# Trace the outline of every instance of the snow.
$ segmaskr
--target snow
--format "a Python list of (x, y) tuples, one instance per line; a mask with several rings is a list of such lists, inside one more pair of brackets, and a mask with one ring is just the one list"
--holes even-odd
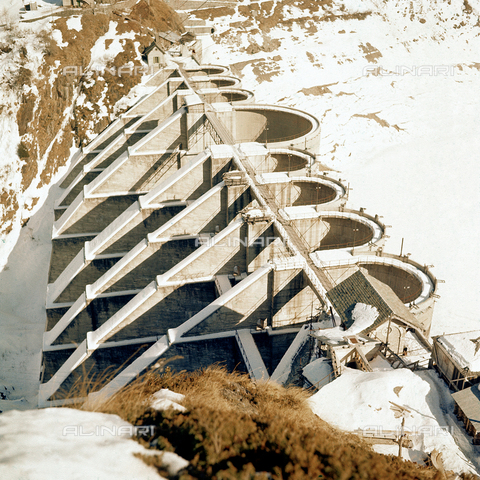
[(378, 310), (374, 306), (357, 303), (352, 312), (353, 324), (346, 330), (339, 326), (331, 328), (321, 329), (314, 332), (314, 335), (318, 337), (327, 337), (332, 344), (339, 344), (345, 341), (345, 337), (359, 334), (364, 330), (373, 324), (378, 317)]
[(53, 29), (51, 33), (52, 38), (56, 41), (57, 45), (61, 48), (68, 46), (68, 42), (63, 42), (63, 38), (62, 33), (61, 31), (57, 29)]
[(341, 429), (348, 431), (371, 431), (376, 429), (384, 431), (398, 431), (401, 419), (395, 418), (394, 412), (391, 408), (391, 402), (408, 408), (411, 413), (405, 418), (405, 429), (414, 435), (414, 449), (429, 453), (435, 450), (442, 452), (445, 467), (459, 473), (476, 471), (456, 444), (449, 430), (441, 427), (449, 427), (449, 423), (444, 415), (445, 406), (441, 395), (436, 392), (436, 387), (429, 371), (418, 375), (407, 369), (384, 371), (364, 372), (347, 368), (343, 374), (310, 398), (309, 402), (314, 413), (324, 420)]
[(173, 452), (163, 452), (161, 455), (162, 463), (162, 467), (166, 468), (169, 474), (173, 476), (178, 475), (179, 471), (185, 468), (189, 465), (189, 462)]
[(431, 356), (431, 352), (421, 343), (415, 333), (407, 331), (405, 335), (404, 341), (404, 345), (407, 349), (407, 354), (403, 357), (405, 361), (409, 364), (413, 363), (418, 361), (420, 366), (427, 366), (429, 360)]
[[(55, 186), (49, 189), (45, 187), (39, 192), (41, 196), (38, 204), (38, 208), (25, 227), (17, 230), (16, 244), (3, 259), (7, 265), (0, 273), (0, 330), (2, 334), (0, 338), (0, 350), (2, 358), (2, 367), (0, 373), (0, 385), (12, 386), (5, 401), (0, 399), (0, 411), (31, 408), (36, 406), (36, 396), (38, 392), (38, 381), (40, 373), (40, 361), (43, 334), (46, 322), (45, 298), (51, 249), (51, 231), (53, 220), (53, 207), (55, 199), (60, 195), (60, 188)], [(55, 178), (60, 178), (68, 168), (68, 164), (61, 168)], [(19, 295), (22, 297), (28, 293), (28, 302), (19, 301)], [(5, 249), (10, 247), (5, 244)]]
[(372, 325), (378, 317), (379, 314), (377, 308), (373, 306), (361, 303), (357, 303), (354, 308), (352, 312), (352, 318), (353, 322), (351, 326), (347, 329), (345, 333), (350, 335), (354, 335), (360, 333)]
[[(14, 23), (23, 20), (29, 21), (35, 19), (40, 19), (45, 16), (51, 15), (61, 9), (62, 0), (50, 0), (46, 1), (40, 0), (35, 0), (37, 4), (37, 10), (28, 11), (24, 8), (24, 4), (29, 4), (30, 0), (2, 0), (0, 7), (0, 24), (7, 23)], [(34, 23), (30, 23), (26, 24), (29, 29), (43, 28), (51, 19), (51, 18), (45, 22), (38, 20)]]
[[(0, 270), (6, 264), (8, 256), (18, 239), (22, 222), (22, 218), (26, 218), (32, 210), (32, 202), (35, 197), (41, 197), (35, 209), (39, 208), (49, 190), (38, 188), (38, 178), (33, 181), (31, 186), (21, 196), (23, 176), (21, 170), (25, 162), (19, 159), (17, 149), (20, 139), (16, 118), (22, 95), (31, 92), (36, 94), (36, 88), (24, 86), (17, 90), (10, 87), (10, 83), (18, 73), (21, 66), (31, 69), (35, 77), (43, 60), (42, 48), (34, 31), (24, 30), (16, 30), (11, 35), (8, 31), (0, 32), (0, 42), (8, 42), (12, 48), (11, 53), (3, 53), (0, 57), (0, 104), (4, 107), (0, 113), (0, 181), (4, 191), (18, 202), (19, 209), (14, 217), (2, 225), (2, 232), (11, 227), (10, 234), (0, 235)], [(0, 214), (3, 216), (8, 206), (8, 200), (0, 203)], [(42, 166), (40, 163), (38, 177), (42, 171)]]
[[(438, 338), (438, 342), (442, 344), (457, 363), (464, 368), (468, 368), (472, 372), (480, 372), (480, 330), (475, 331), (446, 335)], [(478, 343), (474, 341), (478, 339)]]
[[(119, 53), (123, 51), (123, 44), (122, 40), (127, 39), (135, 40), (135, 32), (127, 32), (119, 35), (116, 30), (118, 23), (110, 20), (109, 29), (106, 34), (99, 38), (91, 49), (91, 59), (90, 66), (91, 70), (104, 71), (108, 63), (112, 61)], [(112, 40), (108, 46), (106, 46), (106, 40)]]
[(81, 31), (82, 29), (82, 17), (80, 16), (72, 16), (66, 21), (67, 27), (67, 28), (71, 30), (73, 29), (77, 31)]
[[(92, 478), (100, 480), (152, 480), (161, 478), (152, 467), (148, 467), (141, 459), (135, 457), (134, 454), (151, 454), (138, 443), (130, 438), (136, 431), (130, 424), (122, 420), (118, 416), (70, 409), (69, 408), (6, 412), (0, 416), (0, 436), (2, 440), (2, 447), (0, 453), (0, 476), (5, 479), (48, 480), (59, 478), (77, 480)], [(184, 465), (186, 461), (171, 453), (164, 458), (174, 471), (178, 466)]]
[[(418, 450), (403, 448), (402, 451), (402, 458), (419, 464), (424, 466), (426, 458), (425, 453)], [(395, 445), (381, 444), (376, 444), (371, 446), (375, 452), (380, 453), (387, 455), (392, 455), (397, 456), (398, 454), (399, 447)]]
[(372, 367), (373, 371), (380, 371), (393, 370), (393, 368), (387, 360), (380, 355), (377, 355), (374, 359), (369, 361), (370, 366)]
[(185, 396), (184, 395), (173, 392), (168, 389), (162, 389), (152, 395), (152, 400), (151, 407), (157, 410), (165, 410), (171, 408), (183, 412), (187, 409), (181, 404), (184, 400)]
[[(257, 208), (252, 208), (245, 213), (247, 213), (249, 217), (261, 217), (265, 216), (265, 212)], [(240, 176), (237, 178), (241, 178)]]

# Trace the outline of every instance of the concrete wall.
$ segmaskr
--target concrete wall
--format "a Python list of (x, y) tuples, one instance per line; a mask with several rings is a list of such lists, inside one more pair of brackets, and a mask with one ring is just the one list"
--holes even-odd
[(306, 168), (307, 162), (304, 158), (295, 155), (281, 154), (270, 154), (253, 163), (253, 166), (257, 174), (274, 172), (299, 172)]
[(201, 96), (207, 103), (234, 102), (245, 102), (251, 98), (250, 92), (234, 91), (223, 91), (219, 90), (215, 91), (206, 93), (202, 93)]
[(252, 194), (250, 188), (244, 185), (237, 186), (227, 186), (227, 200), (225, 213), (227, 222), (230, 222), (240, 211), (248, 206), (252, 201)]
[(404, 303), (408, 303), (416, 299), (422, 291), (422, 284), (414, 275), (404, 270), (392, 265), (372, 264), (365, 263), (358, 266), (365, 268), (370, 275), (376, 278), (389, 286), (402, 301)]
[(268, 118), (260, 112), (254, 111), (242, 111), (238, 112), (234, 111), (234, 122), (232, 131), (236, 142), (248, 142), (261, 141), (262, 134), (267, 126)]
[(124, 195), (126, 196), (103, 198), (99, 198), (85, 199), (81, 204), (79, 208), (69, 220), (62, 232), (66, 234), (89, 233), (100, 232), (112, 222), (117, 217), (127, 209), (133, 203), (139, 198), (135, 195)]
[[(55, 345), (76, 343), (74, 344), (79, 344), (85, 339), (87, 332), (95, 330), (103, 324), (132, 299), (134, 295), (125, 295), (106, 298), (97, 298), (91, 301), (87, 308), (81, 311), (58, 337), (54, 344)], [(67, 307), (52, 309), (47, 310), (47, 331), (51, 330), (54, 326), (62, 317), (68, 311)]]
[(204, 162), (197, 165), (186, 175), (182, 177), (181, 181), (177, 181), (167, 189), (163, 191), (154, 200), (157, 204), (165, 201), (197, 199), (203, 194), (211, 188), (212, 184), (210, 159), (208, 157)]
[(166, 178), (178, 170), (180, 165), (179, 154), (172, 158), (172, 151), (163, 153), (151, 155), (137, 155), (131, 156), (110, 175), (108, 179), (104, 182), (95, 190), (95, 194), (106, 194), (120, 192), (131, 192), (135, 191), (142, 192), (148, 191), (165, 178)]
[(180, 145), (186, 146), (187, 142), (185, 126), (186, 128), (184, 116), (179, 117), (181, 118), (176, 119), (167, 126), (166, 126), (154, 136), (150, 138), (148, 142), (136, 150), (136, 154), (147, 154), (160, 151), (171, 150)]
[(83, 167), (92, 161), (96, 156), (97, 158), (98, 153), (87, 153), (82, 155), (82, 159), (71, 168), (66, 176), (62, 180), (60, 184), (60, 188), (66, 189), (75, 179), (78, 175), (80, 173), (83, 171)]
[(221, 230), (227, 226), (225, 213), (227, 192), (225, 187), (220, 190), (203, 202), (189, 214), (177, 221), (161, 235), (163, 236), (170, 236), (186, 234), (196, 234), (204, 232), (215, 232), (216, 226)]
[[(273, 143), (290, 138), (294, 139), (305, 135), (312, 130), (312, 125), (307, 119), (292, 112), (288, 112), (277, 110), (263, 110), (259, 108), (250, 110), (244, 109), (235, 111), (236, 119), (235, 139), (237, 142), (244, 141), (256, 141), (262, 143)], [(268, 132), (264, 129), (268, 125)], [(260, 124), (264, 126), (259, 130)]]
[(84, 237), (62, 238), (52, 240), (52, 248), (50, 260), (49, 278), (47, 283), (53, 283), (68, 265), (82, 249), (85, 242), (95, 238), (92, 236)]
[(195, 89), (217, 88), (239, 86), (239, 80), (231, 77), (219, 78), (211, 78), (207, 77), (200, 79), (199, 76), (195, 75), (194, 80), (190, 80)]
[(214, 364), (218, 364), (225, 367), (229, 372), (237, 371), (247, 373), (247, 370), (237, 344), (235, 337), (230, 337), (180, 343), (172, 345), (162, 357), (162, 359), (170, 360), (167, 365), (175, 371), (180, 371), (185, 370), (190, 372), (207, 367)]
[(97, 178), (102, 172), (94, 171), (96, 172), (87, 172), (80, 181), (77, 182), (65, 197), (59, 204), (59, 206), (67, 206), (71, 204), (75, 199), (83, 190), (85, 185), (87, 185)]
[(56, 299), (56, 303), (73, 302), (77, 300), (85, 291), (85, 286), (93, 283), (104, 274), (118, 262), (120, 258), (116, 257), (115, 258), (111, 258), (95, 260), (91, 262), (81, 271), (76, 275), (70, 283)]
[(164, 207), (160, 209), (143, 209), (139, 211), (137, 216), (117, 233), (110, 238), (99, 250), (97, 253), (110, 253), (127, 252), (137, 245), (141, 240), (145, 239), (148, 233), (152, 233), (163, 225), (184, 209), (184, 206), (173, 206), (169, 207)]
[[(152, 130), (158, 126), (161, 122), (167, 118), (177, 110), (178, 106), (177, 98), (175, 95), (173, 98), (167, 99), (161, 104), (136, 124), (136, 128), (140, 130)], [(155, 104), (152, 104), (152, 107), (155, 107)]]
[(162, 300), (159, 301), (135, 321), (111, 337), (110, 341), (116, 341), (153, 336), (160, 336), (166, 334), (168, 329), (176, 327), (186, 321), (214, 301), (216, 297), (214, 282), (204, 282), (200, 283), (191, 283), (180, 286), (161, 287), (162, 296)]
[[(78, 366), (76, 370), (64, 381), (55, 395), (57, 399), (68, 397), (81, 397), (88, 392), (97, 391), (112, 378), (119, 373), (143, 353), (151, 344), (143, 345), (131, 345), (114, 348), (105, 348), (96, 350), (85, 362)], [(64, 362), (73, 351), (68, 351), (50, 352), (44, 352), (43, 357), (43, 363), (45, 367), (45, 373), (43, 379), (43, 383), (49, 380), (53, 374)], [(88, 382), (84, 381), (88, 371)]]
[(198, 325), (188, 332), (188, 336), (214, 333), (242, 328), (255, 328), (258, 319), (262, 319), (269, 318), (270, 314), (269, 285), (269, 275), (263, 275), (260, 279), (253, 283), (240, 294), (235, 297), (222, 306)]
[(217, 244), (213, 245), (200, 256), (171, 278), (172, 281), (180, 281), (184, 279), (193, 278), (203, 276), (226, 274), (232, 274), (236, 265), (242, 273), (246, 270), (245, 257), (245, 248), (239, 240), (244, 238), (246, 234), (246, 225), (240, 225)]
[(323, 239), (328, 236), (331, 226), (326, 221), (322, 221), (321, 217), (298, 219), (292, 220), (292, 224), (306, 244), (310, 252), (312, 252), (320, 248), (320, 244), (323, 243)]
[(143, 289), (159, 275), (165, 273), (190, 254), (198, 247), (197, 242), (193, 239), (188, 240), (174, 240), (164, 243), (155, 243), (151, 244), (139, 255), (132, 259), (122, 268), (120, 272), (105, 284), (98, 293), (107, 293), (137, 289)]
[(321, 304), (314, 292), (309, 286), (306, 278), (302, 270), (290, 270), (276, 271), (274, 278), (274, 289), (275, 295), (273, 305), (273, 310), (272, 327), (280, 327), (295, 324), (301, 324), (307, 321), (311, 315), (316, 313)]
[(251, 273), (268, 262), (270, 259), (287, 256), (289, 255), (286, 247), (283, 243), (281, 238), (272, 223), (264, 222), (257, 222), (259, 223), (249, 224), (247, 233), (248, 243), (247, 258), (248, 272)]

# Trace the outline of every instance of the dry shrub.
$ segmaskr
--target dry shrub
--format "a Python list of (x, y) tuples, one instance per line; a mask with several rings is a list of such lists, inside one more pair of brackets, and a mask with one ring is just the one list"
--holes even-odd
[[(247, 375), (227, 372), (224, 368), (213, 366), (198, 372), (174, 374), (167, 369), (162, 375), (153, 369), (109, 400), (95, 406), (95, 410), (116, 414), (137, 425), (155, 425), (155, 435), (151, 438), (138, 440), (148, 448), (175, 452), (189, 461), (190, 465), (176, 476), (169, 475), (162, 465), (161, 456), (150, 455), (142, 457), (149, 464), (155, 466), (164, 477), (182, 480), (199, 479), (310, 479), (322, 478), (341, 479), (432, 479), (441, 478), (435, 470), (373, 452), (359, 437), (339, 432), (314, 415), (307, 403), (308, 393), (300, 388), (284, 388), (272, 382), (252, 382)], [(173, 410), (157, 411), (148, 407), (152, 393), (163, 387), (185, 395), (186, 412), (180, 413)]]

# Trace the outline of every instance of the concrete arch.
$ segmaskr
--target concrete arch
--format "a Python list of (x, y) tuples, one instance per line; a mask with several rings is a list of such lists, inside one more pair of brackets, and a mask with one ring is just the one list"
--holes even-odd
[[(353, 212), (329, 211), (317, 212), (313, 207), (308, 210), (292, 207), (285, 213), (302, 238), (309, 246), (311, 252), (324, 250), (360, 248), (370, 246), (378, 247), (384, 243), (385, 226), (377, 220), (360, 212)], [(295, 210), (299, 211), (296, 215)]]
[(358, 267), (366, 269), (369, 274), (389, 286), (406, 305), (414, 304), (421, 305), (421, 311), (431, 305), (436, 297), (437, 279), (427, 268), (407, 258), (381, 252), (351, 256), (347, 255), (334, 260), (329, 260), (318, 251), (310, 255), (313, 261), (331, 271)]
[(273, 161), (274, 165), (273, 169), (269, 171), (278, 172), (293, 172), (301, 170), (312, 165), (313, 158), (309, 156), (298, 153), (291, 153), (285, 149), (278, 149), (278, 151), (272, 150), (270, 152), (270, 157)]
[(268, 149), (267, 153), (261, 158), (255, 157), (250, 160), (257, 174), (276, 172), (286, 172), (290, 173), (299, 172), (303, 172), (314, 164), (315, 160), (314, 155), (310, 154), (307, 152), (301, 152), (285, 148), (278, 148), (276, 149)]
[(219, 103), (223, 102), (238, 103), (249, 103), (254, 100), (254, 96), (253, 92), (246, 90), (242, 89), (228, 88), (215, 89), (207, 89), (199, 90), (198, 93), (203, 98), (205, 102), (210, 103)]
[(189, 80), (190, 82), (196, 90), (200, 88), (225, 88), (238, 87), (241, 85), (241, 81), (239, 78), (231, 76), (216, 75), (214, 76), (192, 76)]
[(229, 68), (225, 66), (219, 65), (209, 64), (205, 64), (198, 67), (192, 68), (186, 68), (185, 71), (187, 74), (204, 75), (210, 76), (213, 75), (224, 75), (230, 73)]
[(408, 304), (417, 300), (421, 295), (423, 288), (422, 280), (412, 272), (404, 269), (399, 266), (390, 264), (382, 264), (374, 262), (365, 262), (363, 263), (359, 263), (359, 267), (366, 269), (368, 274), (388, 285), (393, 290), (403, 303)]
[(345, 195), (345, 189), (341, 183), (322, 177), (291, 177), (283, 173), (272, 173), (268, 174), (257, 175), (257, 179), (260, 183), (267, 184), (271, 194), (272, 194), (279, 208), (297, 207), (327, 204), (337, 201)]
[(277, 148), (291, 146), (304, 149), (310, 148), (314, 149), (318, 147), (320, 131), (320, 123), (314, 116), (300, 110), (287, 107), (264, 105), (240, 105), (234, 107), (235, 114), (232, 129), (236, 143), (251, 142), (264, 143), (268, 145), (274, 144)]

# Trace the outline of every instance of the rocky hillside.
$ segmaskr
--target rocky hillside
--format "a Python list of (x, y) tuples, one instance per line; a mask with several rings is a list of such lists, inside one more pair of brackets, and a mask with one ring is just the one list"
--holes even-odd
[(144, 47), (150, 44), (154, 30), (184, 32), (180, 19), (172, 9), (159, 0), (140, 0), (126, 18), (113, 10), (106, 13), (78, 10), (80, 15), (59, 17), (50, 22), (46, 28), (39, 29), (35, 23), (9, 26), (0, 36), (0, 230), (1, 266), (5, 265), (6, 259), (18, 236), (19, 229), (28, 219), (37, 205), (44, 199), (50, 183), (60, 168), (66, 164), (72, 149), (86, 143), (109, 124), (113, 118), (127, 108), (139, 94), (134, 88), (141, 81), (141, 74), (130, 74), (126, 66), (134, 68), (141, 65), (141, 53)]

